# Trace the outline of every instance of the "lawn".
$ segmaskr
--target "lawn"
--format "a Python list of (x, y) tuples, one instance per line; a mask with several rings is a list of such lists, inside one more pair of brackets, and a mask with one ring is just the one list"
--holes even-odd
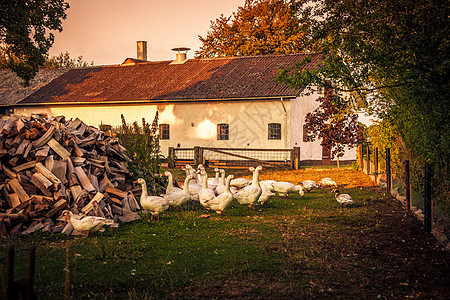
[[(313, 191), (302, 198), (298, 195), (290, 195), (287, 199), (276, 197), (265, 207), (258, 207), (254, 212), (234, 202), (224, 217), (208, 212), (209, 218), (203, 218), (205, 212), (197, 206), (187, 211), (166, 211), (158, 222), (144, 215), (141, 220), (121, 225), (118, 231), (107, 230), (88, 238), (40, 233), (0, 240), (0, 259), (2, 282), (6, 277), (6, 248), (11, 243), (16, 244), (16, 278), (26, 278), (28, 251), (31, 244), (37, 245), (36, 260), (35, 289), (40, 299), (62, 299), (66, 290), (71, 299), (230, 299), (280, 298), (285, 299), (309, 298), (398, 299), (403, 298), (445, 299), (450, 297), (449, 285), (450, 255), (430, 236), (424, 234), (422, 224), (411, 214), (404, 211), (399, 202), (386, 195), (382, 189), (374, 186), (366, 175), (348, 168), (304, 169), (297, 171), (264, 172), (260, 178), (297, 182), (306, 179), (318, 180), (324, 177), (332, 177), (340, 186), (341, 191), (352, 195), (356, 203), (353, 207), (341, 208), (328, 188)], [(182, 181), (183, 173), (173, 171), (177, 180)], [(241, 177), (246, 171), (232, 171)], [(70, 272), (67, 280), (65, 269)]]

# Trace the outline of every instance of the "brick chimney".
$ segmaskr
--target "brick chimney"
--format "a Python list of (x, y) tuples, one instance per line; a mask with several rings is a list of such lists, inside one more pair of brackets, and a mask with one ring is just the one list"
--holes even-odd
[(137, 59), (145, 61), (147, 61), (147, 41), (137, 41)]

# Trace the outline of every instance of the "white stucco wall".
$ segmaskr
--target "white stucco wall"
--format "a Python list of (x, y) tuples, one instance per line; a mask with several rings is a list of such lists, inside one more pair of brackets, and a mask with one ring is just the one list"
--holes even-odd
[[(15, 109), (15, 114), (28, 116), (34, 113), (46, 113), (50, 116), (64, 115), (67, 119), (78, 118), (88, 125), (98, 127), (101, 123), (115, 126), (121, 124), (121, 113), (125, 116), (127, 123), (137, 121), (140, 125), (143, 117), (149, 124), (153, 121), (156, 111), (159, 111), (159, 124), (170, 124), (170, 140), (160, 140), (162, 153), (166, 156), (168, 152), (168, 147), (190, 148), (195, 146), (212, 147), (243, 148), (291, 149), (295, 146), (299, 146), (301, 150), (301, 160), (322, 160), (322, 149), (319, 141), (308, 143), (303, 143), (303, 126), (306, 113), (311, 111), (317, 107), (317, 95), (310, 96), (303, 96), (290, 101), (286, 99), (266, 100), (239, 101), (189, 102), (170, 104), (122, 105), (93, 105), (81, 107), (75, 106), (31, 107)], [(281, 123), (281, 140), (268, 140), (268, 127), (268, 123)], [(217, 140), (217, 126), (220, 122), (229, 124), (229, 140)], [(343, 159), (356, 159), (356, 149), (346, 153)]]

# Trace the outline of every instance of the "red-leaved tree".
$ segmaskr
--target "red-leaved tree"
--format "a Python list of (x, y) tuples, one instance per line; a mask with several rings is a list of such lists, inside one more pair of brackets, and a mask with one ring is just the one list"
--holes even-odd
[(329, 89), (324, 96), (315, 100), (321, 103), (314, 111), (307, 114), (305, 118), (305, 125), (304, 130), (306, 130), (305, 141), (312, 142), (317, 139), (321, 139), (321, 145), (325, 148), (331, 150), (331, 158), (337, 157), (337, 164), (339, 168), (339, 157), (343, 157), (346, 145), (349, 149), (355, 147), (362, 138), (362, 131), (358, 123), (357, 114), (346, 111), (339, 98)]

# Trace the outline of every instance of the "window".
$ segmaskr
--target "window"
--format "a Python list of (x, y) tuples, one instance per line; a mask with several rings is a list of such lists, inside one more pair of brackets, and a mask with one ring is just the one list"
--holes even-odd
[(279, 123), (271, 123), (269, 124), (268, 125), (268, 139), (271, 140), (281, 140), (281, 124)]
[(159, 125), (159, 129), (160, 139), (163, 140), (169, 140), (170, 138), (170, 133), (169, 124), (161, 124)]
[(305, 123), (303, 126), (303, 142), (307, 142), (309, 141), (308, 137), (309, 139), (309, 132), (308, 127)]
[(217, 127), (217, 140), (229, 140), (229, 124), (218, 124)]

